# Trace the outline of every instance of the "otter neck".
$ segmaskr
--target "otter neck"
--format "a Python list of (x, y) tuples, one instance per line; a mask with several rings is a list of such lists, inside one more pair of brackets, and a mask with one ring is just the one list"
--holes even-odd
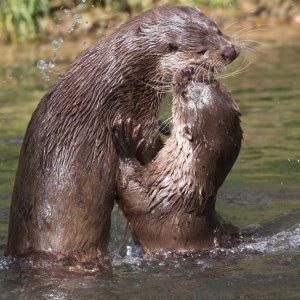
[(211, 118), (211, 116), (217, 113), (215, 101), (211, 92), (211, 85), (203, 83), (197, 83), (196, 86), (189, 86), (190, 90), (187, 91), (188, 96), (184, 99), (181, 95), (174, 97), (174, 101), (172, 109), (173, 123), (173, 127), (172, 136), (179, 142), (186, 143), (186, 139), (192, 141), (194, 145), (200, 143), (205, 140), (205, 133), (211, 129), (209, 125)]

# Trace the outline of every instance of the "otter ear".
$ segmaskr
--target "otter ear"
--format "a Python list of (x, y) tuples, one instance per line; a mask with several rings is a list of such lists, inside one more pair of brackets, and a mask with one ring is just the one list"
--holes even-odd
[(168, 46), (168, 51), (171, 52), (176, 52), (177, 51), (179, 47), (176, 45), (172, 43), (169, 43)]
[(184, 137), (188, 139), (190, 141), (192, 141), (193, 137), (192, 136), (191, 128), (187, 126), (184, 126), (183, 129), (183, 133)]

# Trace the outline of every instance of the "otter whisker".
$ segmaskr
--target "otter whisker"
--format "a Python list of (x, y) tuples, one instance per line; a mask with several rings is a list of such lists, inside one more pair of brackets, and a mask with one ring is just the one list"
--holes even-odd
[(236, 32), (234, 32), (236, 33), (232, 35), (232, 37), (237, 38), (237, 36), (241, 33), (245, 32), (247, 30), (253, 30), (253, 27), (254, 29), (256, 25), (251, 25), (251, 26), (243, 28)]
[[(162, 122), (164, 122), (164, 124), (162, 128), (163, 129), (167, 128), (169, 124), (171, 124), (173, 121), (173, 116), (171, 116)], [(154, 139), (157, 139), (160, 135), (161, 133), (159, 129), (158, 133), (154, 136)]]
[(170, 116), (170, 117), (163, 121), (164, 122), (164, 126), (161, 128), (167, 128), (168, 125), (172, 123), (173, 119), (173, 116)]
[(252, 47), (250, 44), (250, 46), (246, 45), (241, 45), (241, 51), (243, 52), (247, 51), (253, 53), (258, 53), (258, 52), (262, 53), (266, 53), (265, 51), (257, 49), (256, 47)]
[(253, 38), (253, 35), (263, 31), (263, 32), (267, 30), (267, 28), (263, 29), (258, 28), (258, 29), (249, 30), (248, 32), (245, 32), (239, 35), (234, 37), (235, 39), (239, 41), (240, 40), (244, 40), (242, 39), (246, 40), (250, 38), (250, 40), (252, 36)]
[(256, 52), (265, 53), (265, 51), (258, 49), (259, 45), (258, 44), (264, 45), (264, 43), (261, 43), (257, 41), (252, 41), (249, 43), (246, 41), (241, 41), (240, 43), (241, 51), (245, 51), (243, 50), (249, 51), (254, 53)]
[[(152, 77), (154, 78), (150, 78), (149, 82), (154, 83), (160, 84), (161, 86), (161, 84), (166, 85), (170, 85), (170, 82), (169, 81), (165, 81), (159, 80), (162, 78)], [(172, 74), (172, 72), (169, 73)]]
[(222, 29), (225, 33), (225, 29), (226, 30), (235, 24), (239, 23), (237, 22), (239, 21), (235, 21), (231, 23), (224, 28)]
[[(246, 62), (245, 58), (237, 69), (229, 73), (222, 74), (218, 75), (218, 78), (225, 78), (230, 77), (236, 75), (236, 73), (240, 72), (245, 66), (244, 65), (245, 61)], [(226, 72), (227, 67), (225, 67), (224, 69)]]
[(236, 76), (236, 75), (240, 74), (248, 68), (245, 67), (241, 67), (239, 68), (233, 72), (226, 74), (218, 76), (218, 79), (222, 79)]
[(227, 74), (221, 75), (218, 76), (219, 79), (225, 79), (223, 78), (233, 77), (238, 75), (244, 72), (253, 64), (254, 60), (253, 60), (248, 63), (248, 64), (243, 66), (242, 64), (240, 65), (238, 69), (232, 72)]
[(154, 86), (156, 85), (151, 85), (151, 84), (138, 79), (138, 81), (146, 85), (160, 93), (166, 93), (172, 90), (171, 85), (162, 86), (160, 85)]
[(256, 44), (265, 45), (267, 44), (265, 43), (260, 41), (248, 39), (243, 40), (239, 39), (238, 41), (243, 43), (247, 43), (252, 46), (254, 47), (258, 45)]
[[(269, 26), (275, 26), (277, 25), (267, 24), (263, 24), (261, 25), (254, 25), (244, 28), (243, 28), (234, 34), (233, 35), (234, 38), (237, 39), (238, 39), (239, 35), (240, 37), (242, 33), (244, 35), (251, 33), (259, 31), (264, 31), (268, 29), (269, 28), (260, 28), (264, 26), (266, 27)], [(249, 31), (246, 31), (247, 30)]]

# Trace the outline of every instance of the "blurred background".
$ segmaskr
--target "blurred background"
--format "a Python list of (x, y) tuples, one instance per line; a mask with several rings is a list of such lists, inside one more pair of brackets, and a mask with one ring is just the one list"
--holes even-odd
[[(210, 299), (300, 299), (299, 277), (300, 271), (300, 14), (300, 0), (176, 0), (172, 1), (154, 0), (137, 1), (133, 0), (72, 1), (66, 0), (0, 0), (0, 299), (84, 299), (147, 299), (151, 298)], [(231, 92), (241, 110), (244, 139), (239, 158), (218, 195), (217, 208), (222, 217), (255, 236), (255, 242), (228, 250), (217, 249), (195, 259), (180, 259), (166, 258), (157, 260), (137, 257), (130, 234), (126, 233), (124, 221), (115, 208), (113, 215), (112, 234), (110, 248), (113, 259), (112, 276), (102, 277), (60, 273), (22, 273), (14, 262), (4, 256), (7, 234), (10, 199), (22, 140), (31, 115), (40, 99), (60, 77), (78, 54), (98, 40), (111, 33), (129, 18), (145, 10), (165, 4), (197, 6), (215, 20), (222, 30), (244, 44), (251, 45), (219, 78)], [(167, 96), (161, 111), (161, 120), (170, 117), (171, 97)]]
[(299, 1), (295, 0), (198, 0), (175, 0), (171, 1), (159, 0), (145, 0), (143, 1), (131, 0), (34, 0), (1, 0), (0, 5), (0, 20), (1, 42), (23, 43), (32, 40), (48, 40), (60, 33), (64, 34), (67, 27), (69, 31), (75, 31), (72, 37), (79, 36), (83, 33), (95, 33), (95, 31), (104, 35), (108, 28), (131, 17), (131, 16), (148, 9), (159, 6), (168, 4), (177, 5), (187, 5), (200, 7), (214, 18), (222, 20), (229, 18), (233, 18), (241, 20), (251, 18), (253, 22), (263, 23), (276, 22), (299, 22)]

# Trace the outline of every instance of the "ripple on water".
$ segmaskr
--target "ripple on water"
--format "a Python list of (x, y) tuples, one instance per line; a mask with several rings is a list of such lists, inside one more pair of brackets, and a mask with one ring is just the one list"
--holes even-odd
[(216, 248), (209, 251), (209, 255), (215, 258), (220, 256), (229, 255), (249, 254), (256, 255), (254, 254), (287, 253), (300, 253), (300, 224), (296, 224), (289, 229), (288, 230), (284, 230), (270, 237), (271, 236), (260, 238), (255, 238), (255, 241), (250, 243), (243, 243), (236, 247), (232, 248)]
[(270, 237), (266, 237), (259, 239), (255, 242), (250, 244), (242, 245), (238, 246), (241, 249), (258, 251), (264, 253), (280, 253), (284, 252), (287, 253), (300, 252), (300, 224), (297, 224), (287, 230), (282, 231)]

